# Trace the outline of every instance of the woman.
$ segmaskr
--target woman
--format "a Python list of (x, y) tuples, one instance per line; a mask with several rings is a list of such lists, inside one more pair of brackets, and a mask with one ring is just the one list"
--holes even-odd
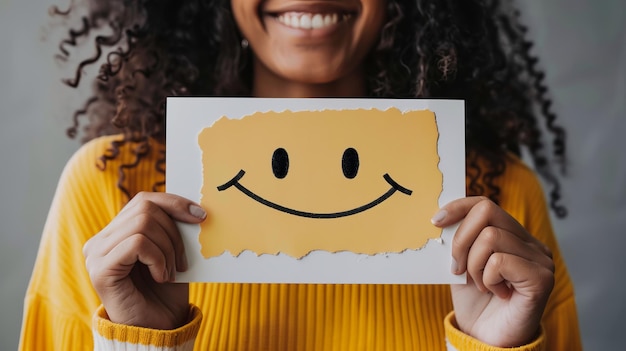
[[(538, 180), (517, 156), (526, 146), (538, 170), (553, 187), (550, 206), (560, 215), (565, 215), (559, 204), (558, 184), (544, 155), (539, 123), (544, 120), (554, 145), (554, 153), (562, 165), (565, 151), (563, 131), (555, 125), (546, 91), (516, 16), (496, 1), (386, 0), (226, 0), (91, 2), (81, 29), (72, 31), (59, 48), (64, 54), (93, 28), (110, 27), (112, 35), (96, 37), (97, 56), (81, 63), (69, 85), (78, 86), (83, 68), (100, 58), (102, 48), (126, 44), (109, 54), (96, 82), (94, 96), (77, 115), (70, 136), (77, 134), (82, 115), (87, 115), (86, 140), (90, 140), (67, 164), (53, 203), (27, 295), (21, 349), (71, 350), (91, 348), (92, 334), (96, 349), (203, 350), (306, 350), (310, 349), (435, 350), (494, 350), (513, 346), (523, 350), (579, 350), (580, 344), (572, 285), (549, 223), (549, 215)], [(159, 192), (164, 182), (164, 97), (168, 95), (210, 95), (280, 97), (348, 96), (461, 98), (466, 100), (468, 198), (452, 201), (433, 216), (434, 225), (445, 227), (464, 219), (453, 242), (453, 273), (469, 273), (467, 285), (316, 285), (262, 284), (169, 284), (177, 272), (187, 269), (184, 248), (174, 222), (200, 223), (208, 216), (200, 206), (182, 197)]]

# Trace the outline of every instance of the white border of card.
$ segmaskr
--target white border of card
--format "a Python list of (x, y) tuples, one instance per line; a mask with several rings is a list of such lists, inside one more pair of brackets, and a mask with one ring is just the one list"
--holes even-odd
[[(211, 126), (219, 117), (240, 118), (257, 112), (290, 110), (295, 111), (333, 109), (375, 108), (383, 110), (394, 107), (404, 111), (428, 109), (435, 113), (439, 131), (438, 148), (440, 159), (439, 167), (443, 174), (443, 190), (439, 200), (440, 206), (465, 195), (465, 141), (464, 102), (459, 100), (399, 99), (279, 99), (252, 98), (168, 97), (166, 105), (167, 126), (166, 173), (166, 192), (180, 195), (197, 202), (201, 201), (202, 173), (201, 151), (198, 145), (197, 136), (202, 129)], [(323, 251), (314, 251), (299, 260), (284, 254), (259, 256), (248, 250), (235, 257), (226, 252), (220, 256), (207, 259), (200, 254), (199, 225), (178, 224), (184, 242), (189, 263), (189, 271), (177, 273), (177, 281), (184, 282), (296, 283), (319, 283), (434, 284), (462, 284), (466, 282), (466, 276), (451, 274), (451, 245), (456, 226), (445, 228), (440, 239), (431, 240), (421, 249), (395, 253), (368, 255), (345, 252), (331, 253)]]

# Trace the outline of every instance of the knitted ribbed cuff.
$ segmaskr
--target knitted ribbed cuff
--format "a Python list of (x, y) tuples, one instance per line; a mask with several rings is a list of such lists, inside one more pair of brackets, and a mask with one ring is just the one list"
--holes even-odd
[(202, 314), (199, 308), (191, 304), (189, 314), (190, 322), (179, 328), (171, 330), (161, 330), (118, 324), (111, 322), (103, 306), (99, 307), (93, 319), (93, 333), (94, 337), (95, 351), (102, 350), (125, 350), (129, 351), (134, 350), (159, 351), (189, 351), (193, 349), (193, 345), (199, 329), (202, 318)]

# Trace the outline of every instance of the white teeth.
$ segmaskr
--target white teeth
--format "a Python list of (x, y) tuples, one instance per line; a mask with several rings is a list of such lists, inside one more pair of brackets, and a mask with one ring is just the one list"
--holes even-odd
[(331, 15), (327, 15), (325, 16), (324, 17), (324, 26), (328, 26), (332, 24), (333, 24)]
[[(301, 13), (289, 13), (285, 14), (277, 15), (277, 20), (281, 23), (289, 27), (299, 29), (318, 29), (336, 25), (340, 20), (339, 14), (335, 13), (322, 15), (323, 14)], [(353, 16), (349, 14), (341, 15), (341, 21), (347, 21)]]
[(335, 13), (331, 15), (330, 14), (330, 18), (331, 24), (336, 24), (338, 22), (339, 18), (338, 19), (338, 14)]
[(305, 29), (311, 29), (311, 24), (312, 26), (311, 19), (311, 15), (309, 14), (303, 14), (300, 18), (300, 28)]
[(322, 28), (324, 25), (324, 20), (322, 15), (321, 14), (317, 14), (313, 16), (311, 24), (312, 28), (316, 29), (318, 28)]
[(295, 16), (288, 16), (286, 17), (290, 18), (290, 23), (286, 25), (288, 25), (292, 26), (294, 28), (299, 28), (299, 19), (298, 17), (294, 15)]

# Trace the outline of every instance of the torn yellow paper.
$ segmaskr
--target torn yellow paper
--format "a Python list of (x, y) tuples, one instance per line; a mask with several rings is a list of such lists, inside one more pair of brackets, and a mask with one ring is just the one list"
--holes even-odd
[(202, 255), (206, 258), (218, 256), (227, 251), (236, 256), (247, 249), (258, 255), (284, 253), (299, 259), (315, 249), (332, 252), (347, 251), (372, 255), (421, 248), (428, 240), (441, 237), (441, 229), (430, 224), (430, 218), (438, 210), (438, 200), (443, 184), (442, 174), (438, 168), (439, 157), (437, 151), (438, 132), (434, 113), (430, 111), (410, 111), (405, 113), (393, 108), (385, 111), (371, 109), (308, 111), (260, 112), (238, 119), (222, 118), (200, 132), (197, 140), (202, 151), (203, 179), (201, 203), (210, 215), (202, 224), (199, 237)]

